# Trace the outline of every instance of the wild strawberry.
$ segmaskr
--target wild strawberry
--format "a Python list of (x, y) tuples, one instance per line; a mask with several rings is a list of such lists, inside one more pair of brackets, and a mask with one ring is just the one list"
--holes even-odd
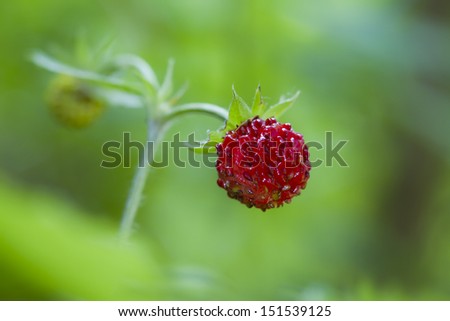
[(305, 188), (310, 175), (311, 165), (309, 159), (309, 152), (302, 135), (293, 131), (290, 124), (277, 122), (275, 118), (262, 119), (257, 116), (246, 121), (236, 128), (227, 132), (222, 142), (216, 145), (218, 157), (216, 167), (219, 177), (217, 181), (218, 185), (226, 190), (229, 197), (236, 199), (249, 207), (254, 207), (264, 210), (281, 206), (285, 203), (289, 203), (293, 197), (300, 194), (301, 190)]
[(96, 95), (88, 84), (80, 80), (70, 76), (62, 75), (58, 75), (50, 85), (46, 98), (49, 108), (52, 113), (60, 122), (69, 127), (80, 128), (88, 126), (103, 113), (104, 107), (104, 102)]

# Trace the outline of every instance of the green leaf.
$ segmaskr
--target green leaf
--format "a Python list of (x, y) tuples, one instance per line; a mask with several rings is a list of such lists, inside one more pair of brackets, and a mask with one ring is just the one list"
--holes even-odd
[(140, 108), (144, 106), (143, 100), (141, 96), (114, 89), (106, 88), (100, 88), (96, 90), (96, 94), (101, 97), (106, 101), (107, 101), (109, 106), (113, 107), (134, 108)]
[(261, 93), (261, 87), (259, 84), (256, 90), (256, 91), (252, 108), (252, 114), (256, 116), (257, 115), (261, 115), (264, 111), (266, 108), (266, 106), (262, 98)]
[(175, 105), (181, 98), (186, 92), (188, 88), (188, 84), (186, 81), (173, 95), (169, 100), (169, 104), (171, 105)]
[(113, 53), (113, 47), (115, 43), (116, 37), (117, 36), (110, 35), (109, 36), (105, 36), (102, 40), (98, 41), (98, 44), (92, 50), (91, 57), (92, 55), (92, 62), (96, 64), (98, 69), (98, 67), (103, 67), (103, 65), (111, 60)]
[(158, 92), (159, 99), (162, 101), (171, 95), (173, 88), (173, 80), (172, 82), (173, 77), (174, 61), (173, 59), (169, 59), (168, 65), (165, 77), (161, 86)]
[(143, 59), (138, 56), (130, 54), (123, 54), (116, 58), (114, 62), (117, 66), (122, 67), (131, 67), (137, 70), (142, 78), (155, 90), (158, 90), (160, 86), (154, 71), (148, 63)]
[(278, 118), (279, 117), (291, 107), (297, 98), (300, 94), (300, 91), (297, 91), (292, 97), (281, 101), (277, 104), (273, 106), (272, 106), (265, 112), (261, 116), (261, 118), (266, 119), (272, 117)]
[(236, 92), (233, 85), (232, 89), (233, 95), (233, 99), (229, 111), (228, 118), (225, 130), (229, 130), (233, 129), (244, 121), (251, 118), (252, 116), (251, 110), (243, 100)]

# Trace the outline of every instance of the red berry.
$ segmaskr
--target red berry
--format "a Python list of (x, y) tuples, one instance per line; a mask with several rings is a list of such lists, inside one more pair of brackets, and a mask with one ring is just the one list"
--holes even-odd
[(311, 165), (309, 159), (309, 152), (302, 135), (293, 131), (290, 124), (277, 122), (275, 118), (271, 118), (264, 120), (256, 117), (245, 122), (235, 129), (228, 132), (225, 136), (223, 142), (216, 145), (218, 156), (216, 167), (219, 177), (217, 181), (218, 185), (226, 190), (229, 197), (234, 198), (249, 207), (254, 207), (264, 210), (281, 206), (285, 203), (289, 203), (293, 197), (300, 194), (301, 190), (305, 188), (310, 175)]

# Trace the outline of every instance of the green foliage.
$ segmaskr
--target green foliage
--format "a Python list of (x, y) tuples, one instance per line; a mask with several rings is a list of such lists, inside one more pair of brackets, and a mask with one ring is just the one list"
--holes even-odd
[[(6, 289), (0, 288), (2, 290), (11, 290), (17, 298), (28, 298), (28, 290), (37, 291), (43, 295), (57, 299), (90, 299), (95, 300), (104, 299), (108, 300), (121, 299), (157, 299), (164, 295), (163, 288), (163, 274), (157, 260), (157, 253), (147, 241), (136, 240), (128, 246), (120, 247), (118, 243), (115, 226), (93, 218), (82, 211), (43, 193), (16, 187), (3, 178), (0, 187), (0, 194), (3, 200), (0, 218), (0, 251), (2, 259), (2, 278), (10, 279)], [(9, 299), (8, 292), (1, 291), (0, 299)], [(20, 282), (26, 282), (28, 288), (21, 288)], [(7, 213), (14, 213), (13, 217)]]

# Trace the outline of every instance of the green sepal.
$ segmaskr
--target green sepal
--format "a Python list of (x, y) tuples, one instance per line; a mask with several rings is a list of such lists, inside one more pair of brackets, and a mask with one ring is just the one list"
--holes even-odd
[(171, 58), (168, 63), (167, 71), (162, 84), (159, 91), (158, 92), (159, 100), (162, 101), (166, 99), (172, 94), (173, 88), (173, 80), (172, 82), (173, 77), (173, 73), (175, 61)]
[(186, 143), (185, 142), (184, 146), (189, 148), (189, 150), (194, 152), (198, 154), (216, 154), (216, 145), (223, 140), (223, 136), (225, 135), (225, 129), (221, 129), (223, 130), (210, 131), (208, 134), (209, 139), (205, 141), (199, 142), (195, 142), (194, 144)]
[(212, 142), (218, 143), (222, 141), (224, 136), (225, 136), (226, 132), (224, 129), (223, 130), (219, 130), (210, 132), (209, 135), (209, 141)]
[(228, 130), (224, 128), (213, 131), (210, 131), (208, 134), (209, 139), (206, 141), (200, 143), (200, 146), (188, 146), (189, 149), (194, 152), (200, 154), (215, 154), (216, 152), (216, 147), (215, 147), (218, 143), (222, 142), (225, 135)]
[(246, 120), (252, 117), (252, 111), (241, 97), (237, 93), (233, 85), (232, 89), (233, 97), (230, 106), (228, 114), (228, 118), (226, 122), (225, 127), (218, 130), (209, 132), (209, 138), (208, 143), (213, 144), (207, 148), (196, 149), (195, 152), (202, 153), (211, 153), (212, 150), (215, 151), (215, 145), (223, 140), (224, 137), (227, 132), (236, 128)]
[(261, 95), (261, 87), (259, 84), (256, 90), (256, 91), (252, 108), (252, 110), (251, 110), (253, 115), (260, 115), (265, 111), (266, 107)]
[(214, 131), (210, 131), (208, 141), (200, 144), (200, 146), (188, 146), (192, 151), (203, 154), (215, 152), (215, 147), (218, 143), (222, 142), (227, 132), (236, 128), (246, 121), (257, 116), (262, 119), (266, 119), (272, 117), (278, 118), (292, 106), (299, 95), (300, 91), (296, 92), (291, 98), (283, 98), (275, 105), (268, 107), (263, 100), (260, 85), (257, 86), (251, 110), (245, 102), (236, 92), (233, 85), (232, 91), (233, 95), (228, 114), (228, 118), (224, 127)]
[(241, 97), (238, 95), (233, 86), (232, 89), (233, 94), (233, 98), (229, 109), (228, 120), (227, 120), (225, 129), (226, 131), (234, 129), (247, 119), (251, 118), (252, 116), (251, 110)]
[(260, 116), (262, 119), (266, 119), (272, 117), (278, 118), (279, 117), (290, 108), (291, 108), (293, 104), (297, 98), (300, 94), (300, 91), (298, 91), (290, 98), (280, 100), (280, 102), (275, 105), (274, 105), (269, 108)]

